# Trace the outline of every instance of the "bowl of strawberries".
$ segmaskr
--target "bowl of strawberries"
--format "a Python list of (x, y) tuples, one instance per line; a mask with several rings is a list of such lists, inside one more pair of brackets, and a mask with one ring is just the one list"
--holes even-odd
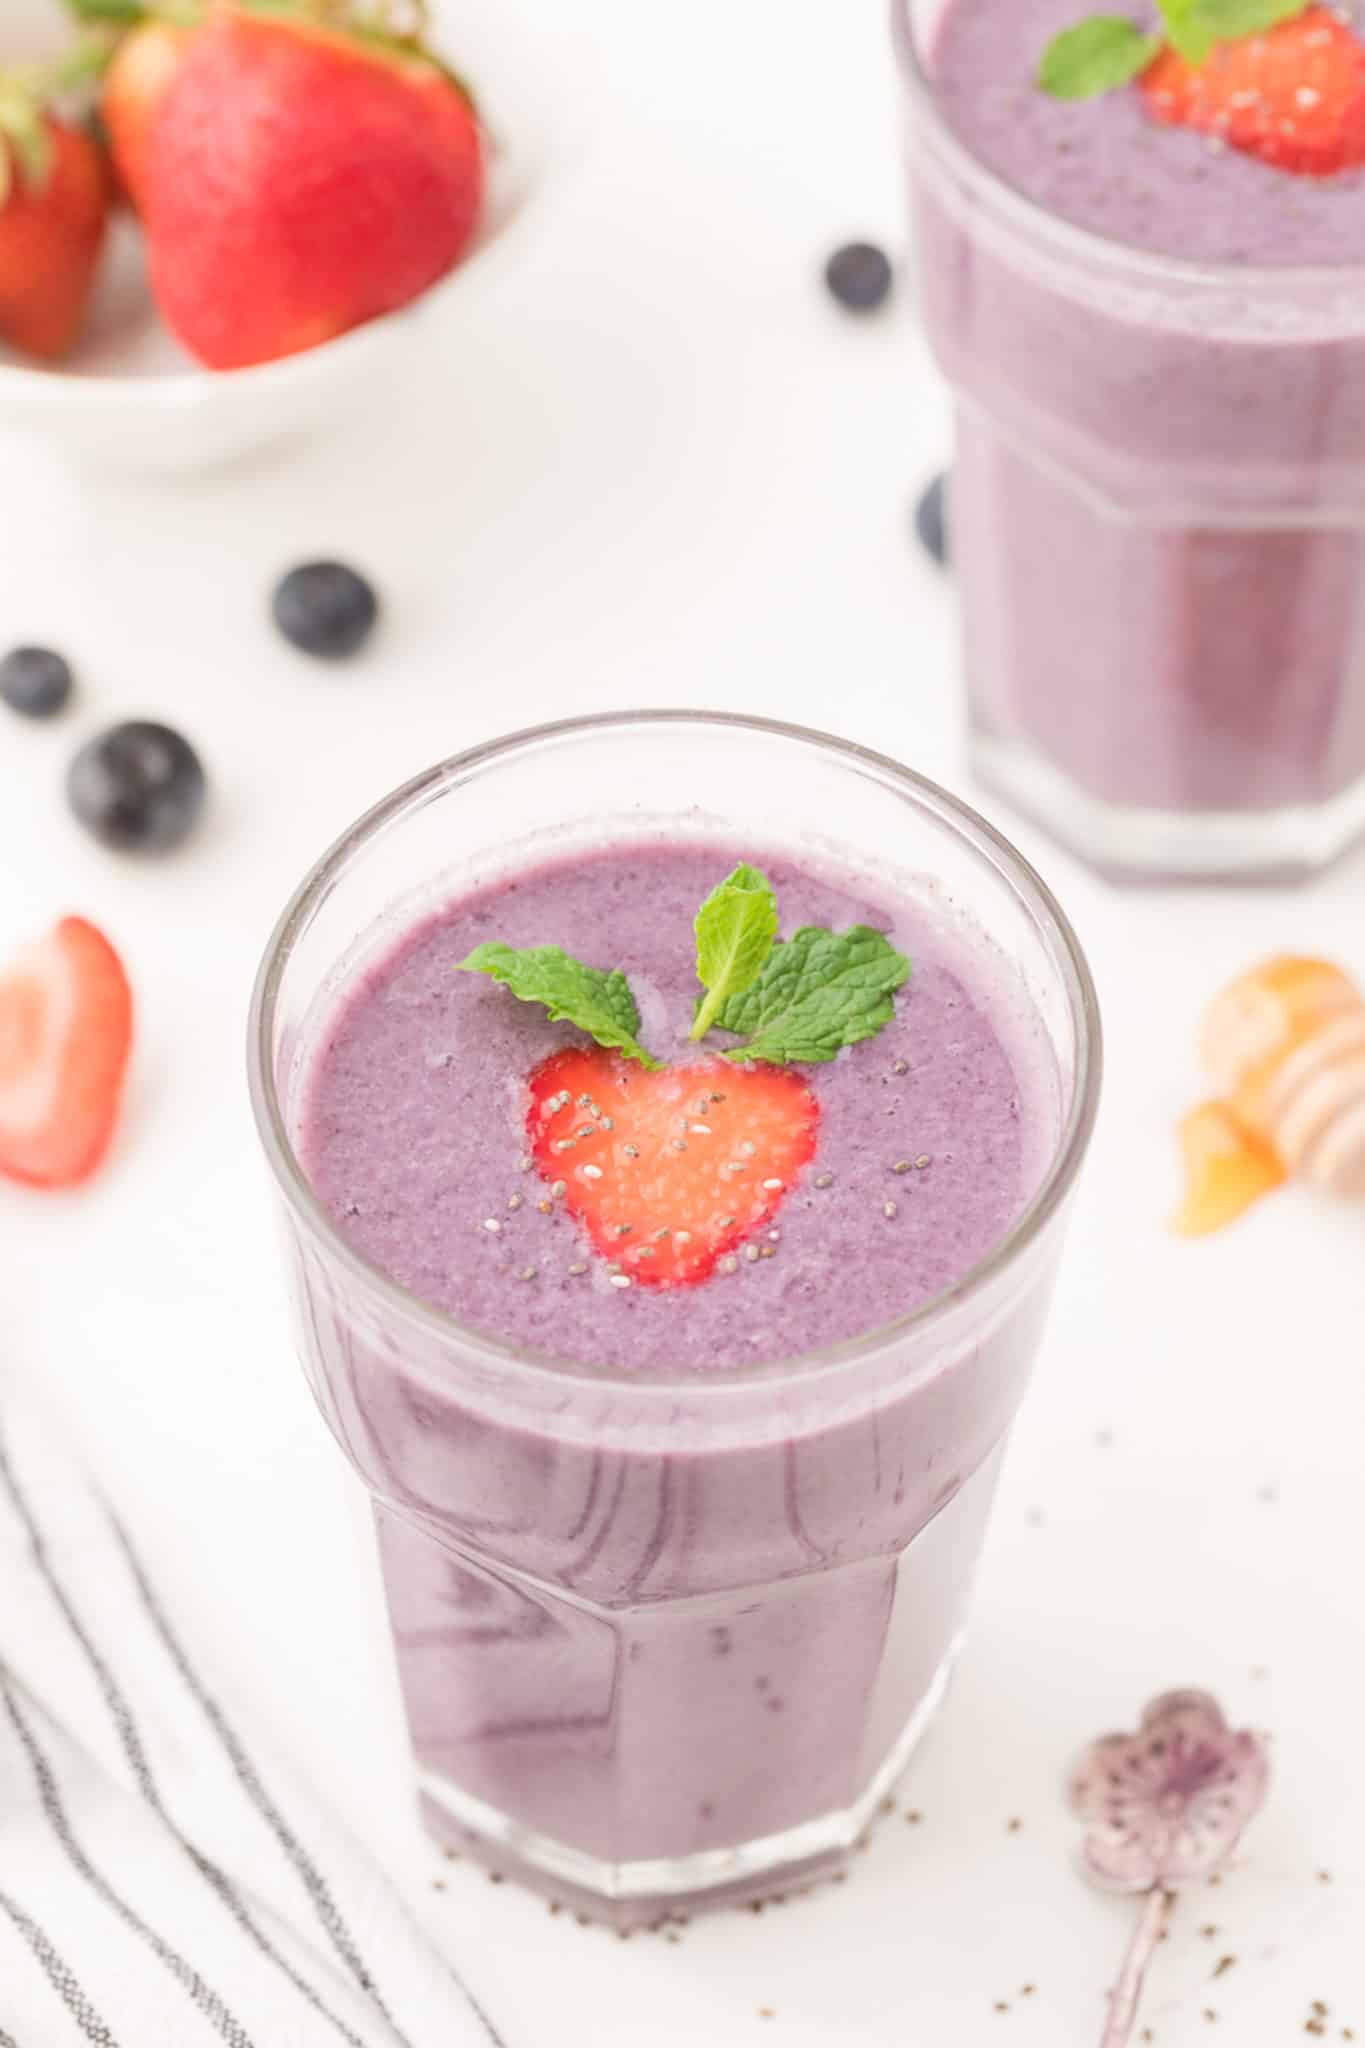
[(327, 423), (365, 382), (391, 378), (395, 356), (466, 289), (465, 272), (508, 238), (538, 180), (537, 167), (502, 140), (511, 125), (501, 116), (495, 146), (487, 110), (486, 51), (477, 35), (478, 88), (456, 66), (449, 25), (433, 31), (424, 0), (6, 0), (0, 54), (0, 427), (39, 435), (79, 460), (142, 470), (180, 471), (230, 459)]

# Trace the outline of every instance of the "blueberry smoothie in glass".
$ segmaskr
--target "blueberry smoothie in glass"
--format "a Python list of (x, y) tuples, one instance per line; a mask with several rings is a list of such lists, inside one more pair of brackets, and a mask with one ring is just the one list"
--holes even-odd
[(1137, 876), (1304, 875), (1333, 858), (1365, 828), (1365, 130), (1365, 44), (1355, 12), (1264, 0), (1087, 8), (1084, 0), (893, 0), (911, 106), (910, 149), (925, 320), (957, 401), (958, 451), (951, 484), (973, 754), (979, 773), (1101, 866)]
[[(629, 1924), (685, 1902), (742, 1897), (836, 1866), (894, 1780), (944, 1688), (959, 1641), (1002, 1446), (1033, 1359), (1069, 1184), (1094, 1106), (1094, 1007), (1075, 945), (1035, 878), (1004, 887), (1019, 863), (969, 817), (885, 763), (856, 776), (833, 742), (744, 722), (662, 717), (548, 728), (478, 762), (510, 823), (548, 748), (629, 763), (632, 789), (719, 757), (737, 786), (791, 758), (742, 841), (730, 813), (596, 817), (489, 849), (453, 782), (401, 792), (304, 886), (267, 964), (257, 1003), (257, 1110), (285, 1190), (306, 1361), (325, 1414), (372, 1490), (399, 1669), (429, 1822), (440, 1837)], [(388, 863), (412, 833), (410, 887), (368, 891), (367, 862)], [(827, 841), (801, 831), (801, 775), (831, 795)], [(449, 809), (442, 866), (427, 868), (434, 801)], [(908, 862), (868, 832), (879, 813)], [(938, 872), (915, 862), (941, 841)]]

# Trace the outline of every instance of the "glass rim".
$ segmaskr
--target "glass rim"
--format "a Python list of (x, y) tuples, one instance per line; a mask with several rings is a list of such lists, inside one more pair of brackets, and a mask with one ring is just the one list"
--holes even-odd
[[(1094, 1127), (1103, 1061), (1102, 1029), (1095, 983), (1079, 940), (1052, 892), (1025, 856), (972, 807), (922, 775), (874, 749), (795, 723), (727, 712), (662, 709), (592, 714), (545, 722), (467, 748), (410, 778), (354, 821), (317, 860), (295, 889), (271, 932), (254, 984), (248, 1019), (248, 1082), (255, 1125), (274, 1179), (295, 1220), (382, 1309), (445, 1344), (453, 1341), (510, 1378), (628, 1387), (633, 1394), (682, 1392), (710, 1402), (761, 1383), (785, 1383), (847, 1368), (937, 1323), (982, 1292), (1038, 1238), (1071, 1192)], [(274, 1034), (279, 994), (294, 947), (338, 879), (378, 836), (438, 790), (549, 740), (662, 729), (680, 725), (736, 730), (810, 748), (860, 771), (874, 771), (1005, 879), (1043, 934), (1054, 939), (1076, 1038), (1076, 1064), (1070, 1102), (1046, 1171), (1029, 1202), (1002, 1237), (957, 1280), (911, 1310), (851, 1339), (779, 1359), (706, 1373), (676, 1367), (643, 1375), (626, 1367), (599, 1365), (511, 1343), (420, 1298), (350, 1244), (307, 1179), (291, 1138), (276, 1082)]]
[(1111, 265), (1117, 257), (1142, 278), (1185, 286), (1261, 292), (1284, 292), (1311, 286), (1341, 285), (1355, 278), (1365, 285), (1365, 264), (1270, 265), (1220, 264), (1147, 249), (1062, 218), (1037, 202), (1021, 188), (989, 167), (967, 147), (942, 115), (930, 75), (922, 61), (910, 15), (911, 0), (890, 0), (893, 36), (903, 77), (918, 118), (962, 178), (994, 198), (1003, 211), (1092, 270), (1097, 260)]

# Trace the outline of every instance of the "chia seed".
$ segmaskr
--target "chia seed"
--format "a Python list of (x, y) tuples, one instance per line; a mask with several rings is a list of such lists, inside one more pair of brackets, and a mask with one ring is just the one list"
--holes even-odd
[(565, 1197), (567, 1191), (567, 1183), (561, 1179), (552, 1183), (550, 1191), (552, 1197), (557, 1199)]
[(833, 1174), (827, 1170), (815, 1176), (814, 1185), (817, 1189), (823, 1190), (832, 1186), (834, 1178)]
[(883, 1204), (882, 1210), (883, 1216), (889, 1220), (894, 1219), (898, 1213), (897, 1204), (892, 1201), (888, 1201)]
[(910, 1070), (908, 1061), (900, 1057), (893, 1063), (892, 1070), (893, 1075), (900, 1077), (905, 1076)]
[(568, 1274), (573, 1277), (580, 1277), (586, 1275), (589, 1270), (587, 1263), (582, 1261), (575, 1261), (567, 1267)]
[(594, 1181), (599, 1180), (603, 1177), (602, 1169), (592, 1164), (587, 1164), (582, 1168), (583, 1178)]
[(491, 1234), (497, 1234), (501, 1229), (501, 1224), (499, 1220), (495, 1218), (491, 1217), (484, 1219), (482, 1227)]
[(508, 1210), (514, 1213), (520, 1210), (523, 1205), (523, 1197), (519, 1194), (514, 1194), (509, 1197), (507, 1204)]
[(724, 1274), (733, 1274), (738, 1270), (739, 1260), (733, 1255), (726, 1255), (719, 1263), (719, 1270)]
[(628, 1289), (632, 1283), (628, 1276), (619, 1273), (611, 1276), (610, 1281), (611, 1286), (618, 1289)]

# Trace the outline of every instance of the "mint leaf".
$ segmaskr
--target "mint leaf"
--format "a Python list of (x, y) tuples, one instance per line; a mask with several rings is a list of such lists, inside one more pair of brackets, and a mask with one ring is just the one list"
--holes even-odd
[(1171, 40), (1182, 55), (1195, 64), (1202, 63), (1217, 43), (1236, 40), (1267, 31), (1304, 13), (1312, 0), (1158, 0)]
[(778, 922), (776, 896), (767, 877), (755, 868), (742, 862), (707, 897), (696, 917), (697, 978), (708, 992), (698, 1003), (690, 1038), (697, 1041), (711, 1028), (725, 1000), (749, 990), (758, 977), (776, 941)]
[[(1051, 96), (1068, 101), (1096, 97), (1133, 81), (1155, 59), (1161, 48), (1161, 38), (1143, 33), (1130, 18), (1096, 14), (1057, 34), (1044, 51), (1038, 73), (1038, 85)], [(1163, 0), (1163, 14), (1168, 5), (1188, 4), (1188, 0)]]
[(1200, 20), (1201, 0), (1156, 0), (1168, 40), (1177, 52), (1191, 64), (1201, 65), (1210, 53), (1215, 39)]
[(910, 976), (910, 964), (881, 933), (862, 925), (840, 933), (804, 926), (790, 940), (774, 947), (755, 986), (723, 1004), (715, 1020), (718, 1027), (748, 1037), (749, 1043), (729, 1049), (724, 1056), (736, 1061), (827, 1063), (841, 1048), (874, 1036), (894, 1015), (893, 995)]
[(551, 1021), (566, 1020), (584, 1030), (600, 1045), (619, 1052), (652, 1070), (662, 1066), (638, 1043), (639, 1012), (628, 982), (619, 970), (607, 972), (584, 965), (553, 944), (518, 950), (496, 941), (477, 946), (457, 967), (458, 971), (482, 972), (509, 989), (518, 1000), (544, 1004)]

